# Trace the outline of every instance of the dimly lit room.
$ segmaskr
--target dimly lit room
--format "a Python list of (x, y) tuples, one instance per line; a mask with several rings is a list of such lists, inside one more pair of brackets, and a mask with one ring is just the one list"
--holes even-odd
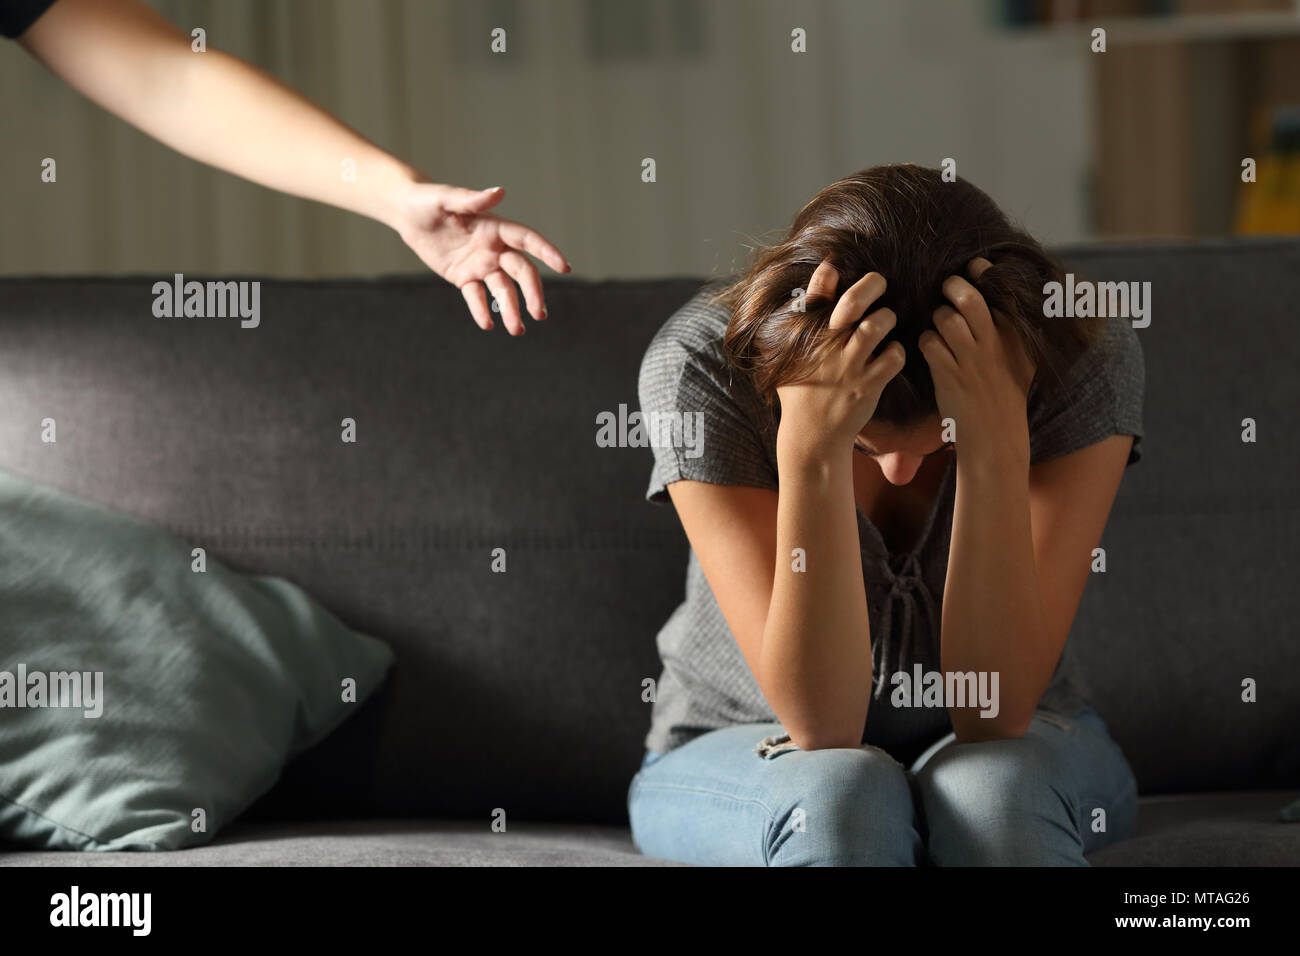
[[(669, 893), (695, 868), (791, 866), (997, 870), (957, 893), (968, 908), (1012, 893), (1034, 907), (1071, 895), (1080, 930), (1248, 928), (1281, 902), (1279, 874), (1300, 863), (1300, 590), (1300, 387), (1300, 2), (1272, 0), (0, 0), (0, 871), (27, 895), (12, 917), (38, 931), (193, 940), (182, 900), (210, 890), (263, 915), (330, 884), (352, 893), (407, 893), (409, 868), (541, 867), (564, 896), (628, 892), (619, 876), (578, 882), (580, 871), (656, 867)], [(920, 886), (869, 873), (872, 902), (926, 920), (948, 879), (935, 871)], [(1092, 868), (1069, 885), (1039, 867)]]

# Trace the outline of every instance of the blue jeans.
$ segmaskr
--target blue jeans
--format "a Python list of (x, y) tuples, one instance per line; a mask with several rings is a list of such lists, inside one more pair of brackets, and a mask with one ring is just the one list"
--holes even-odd
[(784, 734), (779, 723), (744, 724), (707, 732), (663, 755), (648, 751), (628, 790), (628, 806), (634, 842), (645, 855), (700, 865), (798, 866), (803, 865), (1088, 865), (1083, 855), (1131, 834), (1137, 820), (1137, 792), (1131, 769), (1100, 716), (1089, 706), (1074, 718), (1038, 710), (1024, 738), (962, 744), (951, 734), (937, 741), (908, 769), (876, 746), (805, 751), (794, 748), (769, 748), (765, 757), (755, 750), (762, 738)]

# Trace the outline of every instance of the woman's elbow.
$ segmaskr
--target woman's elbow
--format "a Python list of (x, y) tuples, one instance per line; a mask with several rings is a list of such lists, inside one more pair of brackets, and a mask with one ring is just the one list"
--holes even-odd
[(808, 751), (834, 749), (856, 748), (861, 745), (866, 718), (864, 711), (860, 718), (855, 714), (837, 719), (823, 714), (806, 721), (794, 720), (783, 724), (792, 742), (801, 750)]
[(860, 735), (856, 735), (841, 733), (816, 733), (812, 734), (802, 733), (798, 734), (790, 733), (791, 740), (800, 750), (809, 751), (835, 749), (853, 749), (860, 746)]
[(866, 694), (829, 694), (811, 695), (806, 690), (768, 679), (765, 671), (757, 682), (792, 744), (805, 751), (831, 749), (854, 748), (860, 746), (867, 718), (869, 699)]

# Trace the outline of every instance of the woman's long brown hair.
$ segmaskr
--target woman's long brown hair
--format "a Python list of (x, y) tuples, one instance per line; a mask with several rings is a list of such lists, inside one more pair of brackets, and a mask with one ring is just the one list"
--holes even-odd
[(1043, 309), (1045, 283), (1064, 280), (1062, 267), (1028, 234), (1012, 224), (986, 193), (964, 180), (944, 182), (939, 171), (909, 164), (890, 164), (867, 169), (825, 187), (799, 212), (785, 240), (758, 253), (745, 272), (714, 296), (732, 313), (723, 342), (730, 363), (751, 375), (757, 390), (772, 403), (778, 386), (802, 381), (818, 366), (827, 350), (852, 335), (852, 325), (837, 335), (827, 328), (835, 300), (801, 298), (817, 265), (828, 258), (839, 274), (839, 293), (870, 271), (880, 272), (887, 280), (887, 291), (868, 311), (890, 306), (898, 321), (882, 345), (897, 339), (906, 347), (906, 366), (884, 389), (873, 420), (907, 429), (934, 414), (937, 408), (929, 366), (916, 345), (920, 333), (933, 326), (932, 314), (944, 301), (940, 286), (950, 274), (966, 277), (969, 261), (981, 256), (993, 263), (978, 280), (972, 280), (999, 321), (1008, 321), (1037, 367), (1036, 382), (1041, 394), (1050, 397), (1062, 383), (1065, 371), (1096, 338), (1101, 323), (1090, 319), (1045, 318)]

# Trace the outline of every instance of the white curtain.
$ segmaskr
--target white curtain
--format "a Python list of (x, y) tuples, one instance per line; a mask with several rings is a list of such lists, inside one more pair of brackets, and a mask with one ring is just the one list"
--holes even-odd
[[(946, 157), (1049, 242), (1078, 239), (1085, 233), (1084, 190), (1089, 148), (1086, 53), (1052, 36), (1010, 37), (995, 29), (989, 4), (955, 0), (373, 0), (156, 0), (154, 5), (181, 29), (204, 28), (209, 46), (244, 56), (304, 92), (373, 140), (442, 181), (473, 187), (507, 186), (502, 214), (536, 225), (566, 251), (580, 276), (623, 277), (727, 272), (744, 256), (747, 239), (783, 227), (816, 189), (844, 174), (883, 161), (913, 161), (935, 166)], [(0, 48), (0, 273), (95, 273), (321, 276), (420, 271), (420, 264), (387, 229), (347, 214), (275, 194), (177, 157), (61, 86), (13, 45)], [(58, 183), (39, 181), (44, 157), (57, 159)], [(506, 53), (491, 53), (491, 30), (506, 29)], [(806, 30), (808, 53), (791, 52), (793, 29)], [(641, 182), (643, 159), (656, 162), (657, 183)]]

